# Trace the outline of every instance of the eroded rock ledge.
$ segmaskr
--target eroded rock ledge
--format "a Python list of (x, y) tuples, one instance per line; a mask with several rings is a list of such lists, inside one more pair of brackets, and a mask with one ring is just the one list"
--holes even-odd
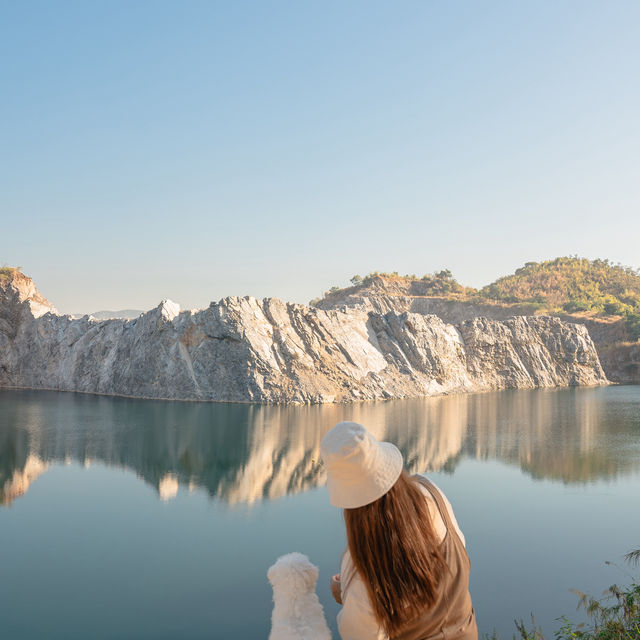
[(17, 283), (0, 283), (0, 386), (39, 388), (152, 398), (274, 403), (344, 402), (359, 399), (397, 398), (503, 389), (608, 384), (586, 327), (545, 316), (516, 316), (502, 320), (475, 318), (453, 325), (434, 315), (391, 311), (382, 313), (359, 308), (322, 309), (284, 302), (276, 298), (227, 297), (200, 311), (180, 311), (179, 305), (168, 300), (134, 320), (115, 319), (99, 322), (87, 316), (79, 319), (58, 315), (48, 304), (36, 290), (21, 294)]

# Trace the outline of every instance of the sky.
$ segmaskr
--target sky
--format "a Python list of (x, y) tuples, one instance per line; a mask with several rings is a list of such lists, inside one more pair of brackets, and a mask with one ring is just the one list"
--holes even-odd
[(0, 264), (21, 267), (60, 312), (151, 308), (167, 297), (187, 308), (201, 308), (227, 295), (275, 296), (304, 304), (335, 285), (346, 286), (351, 276), (378, 270), (421, 275), (446, 268), (464, 285), (482, 286), (528, 262), (575, 254), (640, 267), (640, 2), (574, 0), (508, 1), (305, 1), (217, 2), (0, 0)]

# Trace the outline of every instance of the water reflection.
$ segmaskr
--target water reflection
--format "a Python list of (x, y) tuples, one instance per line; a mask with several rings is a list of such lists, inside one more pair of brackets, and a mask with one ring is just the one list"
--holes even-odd
[(454, 470), (461, 457), (496, 458), (518, 466), (534, 477), (549, 478), (567, 483), (586, 482), (630, 472), (640, 466), (640, 394), (637, 386), (587, 389), (514, 391), (344, 405), (296, 407), (147, 401), (50, 392), (0, 391), (0, 504), (8, 504), (27, 491), (30, 484), (52, 464), (75, 461), (88, 466), (93, 461), (134, 470), (140, 478), (156, 487), (161, 500), (171, 500), (183, 484), (192, 490), (203, 486), (209, 494), (229, 503), (249, 503), (263, 499), (273, 499), (323, 484), (326, 476), (318, 460), (319, 442), (327, 429), (340, 420), (349, 419), (364, 423), (378, 438), (393, 441), (401, 448), (411, 471)]

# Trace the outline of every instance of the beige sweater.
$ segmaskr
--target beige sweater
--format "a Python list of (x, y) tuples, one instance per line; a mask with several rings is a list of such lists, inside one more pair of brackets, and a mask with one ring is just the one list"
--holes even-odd
[[(337, 617), (338, 627), (342, 640), (388, 640), (388, 637), (379, 626), (372, 609), (366, 587), (360, 576), (356, 573), (350, 581), (347, 589), (342, 589), (341, 596), (343, 606)], [(437, 506), (425, 486), (419, 485), (425, 497), (437, 537), (440, 543), (446, 535), (446, 527), (439, 513)], [(348, 576), (353, 570), (352, 560), (348, 548), (343, 555), (341, 566), (341, 576)], [(450, 517), (461, 540), (465, 545), (465, 539), (458, 525), (450, 503), (440, 489), (436, 487), (442, 496), (448, 510)]]

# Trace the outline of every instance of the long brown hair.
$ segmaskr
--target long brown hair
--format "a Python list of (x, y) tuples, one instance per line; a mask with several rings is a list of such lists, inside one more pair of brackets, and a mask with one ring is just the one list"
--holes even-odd
[[(398, 480), (388, 492), (376, 501), (362, 507), (344, 510), (348, 546), (355, 568), (362, 578), (367, 588), (375, 616), (389, 637), (435, 602), (436, 589), (446, 569), (446, 565), (432, 524), (424, 494), (405, 469)], [(346, 587), (350, 578), (346, 576)]]

